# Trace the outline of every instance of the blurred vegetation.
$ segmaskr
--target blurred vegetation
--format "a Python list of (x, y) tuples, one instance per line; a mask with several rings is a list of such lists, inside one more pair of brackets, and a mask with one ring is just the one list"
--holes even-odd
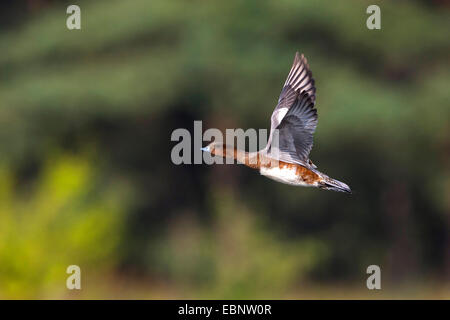
[[(42, 1), (6, 1), (0, 4), (0, 256), (0, 297), (181, 298), (242, 298), (381, 297), (365, 289), (366, 267), (371, 264), (381, 265), (384, 297), (449, 297), (450, 261), (450, 111), (449, 6), (444, 2), (404, 1), (398, 2), (346, 0), (338, 3), (322, 0), (239, 0), (216, 2), (178, 0)], [(319, 122), (311, 157), (323, 172), (348, 183), (355, 192), (352, 196), (303, 188), (295, 188), (273, 182), (242, 166), (173, 165), (170, 160), (171, 132), (178, 127), (193, 130), (193, 120), (203, 120), (203, 128), (269, 128), (269, 119), (296, 51), (305, 53), (316, 81)], [(66, 266), (77, 263), (89, 275), (80, 294), (65, 290)], [(81, 7), (82, 30), (66, 30), (66, 5), (76, 3)], [(381, 6), (382, 30), (366, 29), (366, 7), (372, 3)]]
[(122, 229), (123, 209), (116, 192), (110, 187), (96, 190), (93, 170), (87, 160), (77, 157), (64, 156), (53, 158), (46, 163), (39, 178), (33, 184), (32, 189), (13, 191), (18, 184), (5, 167), (0, 170), (0, 262), (0, 284), (1, 282), (0, 296), (19, 298), (33, 297), (44, 289), (49, 288), (61, 290), (68, 275), (64, 272), (68, 266), (76, 262), (84, 266), (84, 271), (91, 270), (95, 273), (97, 268), (111, 268), (117, 261), (117, 257), (113, 254), (122, 238)]

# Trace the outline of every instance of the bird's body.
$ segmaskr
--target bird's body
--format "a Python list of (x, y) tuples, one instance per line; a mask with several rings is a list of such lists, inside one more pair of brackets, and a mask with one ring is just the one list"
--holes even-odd
[(324, 189), (351, 193), (350, 189), (346, 184), (331, 178), (319, 171), (309, 158), (309, 154), (312, 148), (313, 140), (313, 134), (317, 125), (317, 111), (315, 107), (315, 90), (314, 81), (305, 57), (297, 52), (291, 69), (283, 88), (276, 107), (271, 117), (271, 129), (268, 143), (265, 148), (257, 152), (247, 152), (230, 147), (220, 142), (214, 142), (202, 150), (221, 157), (235, 159), (239, 162), (254, 169), (258, 169), (262, 175), (279, 182), (291, 185), (316, 187)]
[(283, 183), (296, 186), (306, 186), (317, 187), (320, 180), (319, 175), (315, 173), (311, 170), (300, 165), (282, 162), (279, 162), (279, 164), (275, 166), (267, 167), (261, 167), (260, 170), (261, 175), (263, 175), (273, 180)]

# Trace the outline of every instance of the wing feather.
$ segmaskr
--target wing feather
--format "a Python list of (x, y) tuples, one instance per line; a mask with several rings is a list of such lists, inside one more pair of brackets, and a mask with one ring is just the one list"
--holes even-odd
[[(279, 135), (280, 143), (284, 143), (284, 147), (279, 146), (280, 156), (280, 160), (284, 157), (284, 161), (299, 163), (305, 162), (312, 147), (312, 138), (317, 122), (317, 112), (314, 108), (315, 102), (315, 83), (306, 58), (297, 52), (292, 66), (285, 82), (276, 106), (271, 117), (271, 130), (268, 143), (266, 147), (266, 151), (271, 152), (271, 147), (275, 129), (280, 129)], [(288, 149), (287, 145), (298, 147), (298, 149)], [(292, 136), (292, 134), (299, 134), (301, 138)], [(303, 143), (298, 139), (306, 139)], [(303, 124), (304, 128), (300, 128)], [(295, 110), (291, 110), (295, 107)]]
[(273, 150), (276, 148), (275, 144), (270, 151), (273, 154), (278, 154), (278, 160), (294, 163), (297, 163), (309, 165), (309, 154), (313, 145), (313, 135), (316, 128), (318, 119), (317, 112), (309, 95), (304, 91), (298, 98), (282, 120), (279, 126), (277, 127), (279, 140), (277, 150)]

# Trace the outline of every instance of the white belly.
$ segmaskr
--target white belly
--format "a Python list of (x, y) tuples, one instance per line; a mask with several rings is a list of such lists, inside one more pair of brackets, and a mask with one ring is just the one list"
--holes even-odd
[(278, 168), (280, 167), (266, 168), (262, 167), (260, 170), (261, 175), (263, 175), (273, 180), (283, 183), (291, 185), (300, 186), (312, 186), (304, 182), (296, 173), (296, 168), (294, 167), (290, 168), (288, 167)]

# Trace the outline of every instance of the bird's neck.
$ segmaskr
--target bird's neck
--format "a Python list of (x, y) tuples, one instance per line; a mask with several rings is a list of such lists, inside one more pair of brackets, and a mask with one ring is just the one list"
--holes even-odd
[(235, 148), (226, 148), (224, 158), (233, 159), (242, 164), (254, 169), (259, 169), (261, 165), (261, 156), (259, 152), (246, 152), (246, 151)]

